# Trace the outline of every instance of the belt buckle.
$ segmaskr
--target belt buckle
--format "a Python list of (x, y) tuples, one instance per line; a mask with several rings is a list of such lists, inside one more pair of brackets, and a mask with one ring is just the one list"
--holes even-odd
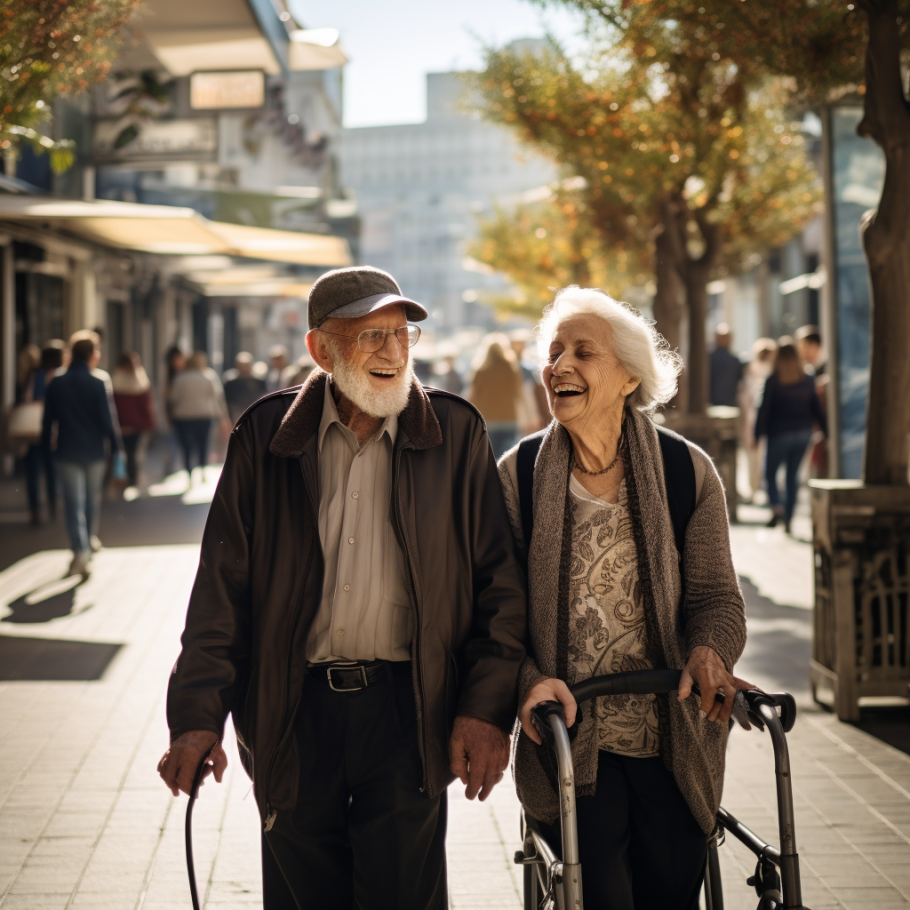
[[(354, 692), (361, 691), (368, 686), (368, 681), (365, 668), (362, 664), (353, 662), (346, 664), (334, 664), (327, 669), (327, 677), (330, 689), (336, 692)], [(334, 685), (332, 674), (334, 670), (350, 671), (355, 669), (359, 670), (361, 678), (362, 684), (359, 688), (339, 688)]]

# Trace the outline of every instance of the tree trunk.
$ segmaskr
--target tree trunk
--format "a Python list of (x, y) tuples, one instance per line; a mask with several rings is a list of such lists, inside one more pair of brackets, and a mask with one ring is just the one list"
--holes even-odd
[(867, 418), (864, 477), (867, 484), (910, 484), (910, 358), (907, 353), (910, 342), (910, 114), (904, 96), (900, 68), (900, 43), (895, 0), (865, 0), (863, 4), (869, 19), (869, 37), (866, 61), (866, 92), (864, 116), (858, 131), (874, 139), (884, 150), (886, 162), (885, 181), (878, 209), (868, 215), (863, 225), (863, 243), (869, 265), (872, 292), (869, 396)]
[(657, 329), (668, 343), (671, 350), (678, 350), (681, 342), (680, 324), (682, 315), (682, 308), (680, 304), (680, 283), (678, 269), (673, 254), (673, 245), (667, 231), (663, 230), (655, 237), (655, 276), (656, 290), (653, 302), (653, 313)]
[(710, 404), (709, 389), (709, 360), (706, 331), (708, 304), (707, 284), (710, 278), (710, 270), (701, 262), (690, 261), (686, 270), (685, 295), (689, 318), (688, 383), (688, 409), (691, 414), (704, 414)]
[[(664, 226), (657, 234), (654, 241), (655, 264), (654, 269), (656, 289), (652, 304), (656, 328), (667, 342), (671, 350), (679, 352), (682, 340), (681, 322), (685, 307), (681, 301), (681, 283), (679, 275), (679, 268), (675, 255), (676, 246), (671, 237), (668, 229)], [(688, 378), (684, 370), (679, 377), (677, 392), (667, 406), (678, 413), (686, 413), (688, 400), (687, 392)]]
[[(910, 319), (910, 148), (904, 147), (886, 156), (886, 177), (880, 209), (866, 221), (863, 232), (863, 242), (869, 264), (871, 291), (870, 375), (864, 465), (864, 478), (867, 483), (908, 485), (910, 466)], [(889, 214), (897, 217), (888, 218), (888, 209), (900, 209)]]

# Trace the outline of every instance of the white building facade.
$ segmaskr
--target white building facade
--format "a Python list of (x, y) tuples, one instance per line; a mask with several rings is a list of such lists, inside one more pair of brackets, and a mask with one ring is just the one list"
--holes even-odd
[(468, 88), (461, 73), (440, 73), (427, 75), (427, 120), (420, 124), (351, 128), (343, 130), (341, 150), (341, 179), (346, 191), (356, 197), (361, 223), (359, 261), (385, 269), (395, 276), (404, 292), (427, 305), (434, 329), (452, 329), (467, 325), (483, 325), (493, 322), (492, 312), (481, 303), (485, 291), (499, 293), (509, 290), (504, 276), (478, 271), (466, 257), (467, 244), (476, 236), (478, 219), (491, 213), (496, 204), (512, 205), (521, 194), (556, 180), (558, 171), (552, 163), (521, 148), (509, 131), (483, 120), (460, 103)]

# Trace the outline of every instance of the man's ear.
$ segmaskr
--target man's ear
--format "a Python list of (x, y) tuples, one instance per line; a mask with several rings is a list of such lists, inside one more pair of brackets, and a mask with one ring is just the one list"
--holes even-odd
[(305, 342), (308, 350), (315, 363), (326, 372), (332, 372), (334, 369), (334, 362), (323, 334), (317, 330), (310, 330), (305, 337)]

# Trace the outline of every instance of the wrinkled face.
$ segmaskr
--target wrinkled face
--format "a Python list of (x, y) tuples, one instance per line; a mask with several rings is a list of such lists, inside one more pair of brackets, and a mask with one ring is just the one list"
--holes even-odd
[(375, 353), (366, 353), (360, 350), (356, 336), (367, 330), (387, 330), (405, 327), (407, 322), (403, 306), (395, 304), (355, 319), (330, 319), (307, 337), (314, 337), (311, 352), (321, 366), (331, 372), (341, 392), (363, 411), (377, 417), (383, 417), (399, 413), (405, 406), (412, 382), (412, 370), (408, 349), (400, 344), (394, 334), (386, 335), (383, 346)]
[(559, 323), (550, 344), (542, 375), (551, 413), (558, 422), (568, 428), (580, 428), (603, 421), (605, 414), (615, 410), (620, 412), (626, 398), (638, 385), (640, 380), (632, 376), (620, 363), (613, 351), (611, 329), (606, 321), (594, 315), (580, 314), (568, 317)]

